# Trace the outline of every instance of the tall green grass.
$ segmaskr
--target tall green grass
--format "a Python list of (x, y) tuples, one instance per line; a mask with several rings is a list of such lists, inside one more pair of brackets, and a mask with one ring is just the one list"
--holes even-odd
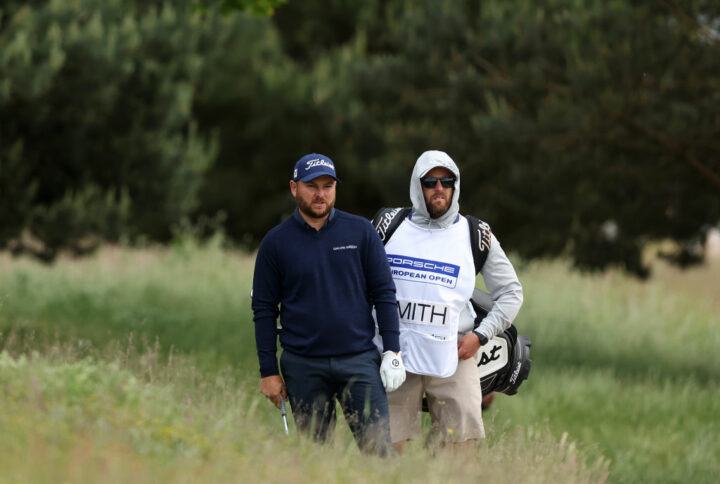
[(513, 475), (522, 482), (603, 482), (607, 476), (607, 464), (601, 459), (588, 466), (584, 454), (568, 441), (558, 442), (546, 428), (510, 429), (490, 442), (484, 442), (475, 456), (430, 455), (421, 448), (410, 449), (402, 458), (392, 461), (360, 454), (346, 429), (339, 425), (332, 446), (317, 446), (295, 434), (285, 437), (278, 412), (256, 393), (255, 386), (224, 371), (209, 375), (198, 371), (189, 358), (165, 358), (151, 348), (139, 354), (132, 351), (88, 351), (94, 355), (80, 357), (73, 346), (54, 345), (35, 353), (14, 356), (9, 351), (0, 352), (0, 428), (0, 482), (409, 482), (444, 482), (469, 479), (504, 480), (507, 469), (518, 469)]
[[(0, 479), (9, 482), (197, 480), (232, 481), (409, 481), (443, 482), (478, 479), (530, 482), (602, 482), (608, 475), (611, 482), (714, 482), (720, 473), (720, 394), (717, 383), (720, 360), (719, 303), (693, 285), (692, 277), (665, 269), (651, 283), (641, 283), (612, 272), (597, 277), (572, 273), (561, 263), (519, 265), (526, 301), (516, 324), (532, 341), (533, 372), (516, 397), (500, 396), (484, 416), (489, 437), (472, 458), (429, 454), (418, 444), (409, 445), (407, 454), (390, 465), (379, 459), (360, 455), (344, 425), (339, 425), (334, 445), (320, 448), (293, 435), (285, 439), (278, 411), (257, 393), (258, 377), (249, 299), (253, 258), (218, 249), (184, 244), (168, 250), (107, 248), (88, 260), (63, 259), (52, 267), (0, 255), (0, 363), (0, 428), (10, 429), (0, 433)], [(703, 273), (703, 286), (720, 283), (716, 265)]]
[(212, 247), (201, 250), (190, 242), (169, 250), (151, 249), (139, 251), (107, 248), (98, 256), (84, 260), (62, 259), (53, 266), (44, 266), (27, 259), (12, 260), (5, 256), (0, 261), (0, 330), (12, 331), (17, 338), (84, 340), (100, 346), (108, 341), (133, 339), (140, 348), (158, 343), (165, 353), (172, 350), (195, 355), (211, 364), (252, 366), (253, 362), (254, 327), (250, 315), (250, 295), (253, 261)]
[[(531, 377), (516, 397), (501, 399), (490, 415), (498, 420), (527, 425), (546, 420), (556, 436), (565, 432), (580, 442), (593, 446), (597, 452), (610, 460), (611, 480), (630, 482), (715, 482), (720, 474), (720, 393), (718, 383), (720, 372), (720, 302), (709, 292), (696, 290), (689, 275), (658, 266), (659, 277), (649, 282), (638, 282), (615, 272), (591, 276), (570, 272), (560, 262), (528, 265), (521, 273), (526, 299), (517, 325), (533, 339), (533, 368)], [(714, 261), (698, 273), (704, 283), (720, 284), (720, 261)], [(687, 280), (685, 287), (676, 285), (676, 279)]]

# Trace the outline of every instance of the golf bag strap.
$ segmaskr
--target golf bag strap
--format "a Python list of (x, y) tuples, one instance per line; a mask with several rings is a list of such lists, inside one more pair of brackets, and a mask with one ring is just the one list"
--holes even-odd
[(383, 245), (386, 245), (392, 235), (411, 210), (409, 207), (399, 207), (397, 208), (381, 208), (375, 215), (372, 220), (372, 223), (381, 238)]
[(491, 230), (488, 224), (471, 215), (465, 215), (469, 225), (471, 246), (473, 257), (476, 275), (480, 272), (488, 256), (491, 242)]

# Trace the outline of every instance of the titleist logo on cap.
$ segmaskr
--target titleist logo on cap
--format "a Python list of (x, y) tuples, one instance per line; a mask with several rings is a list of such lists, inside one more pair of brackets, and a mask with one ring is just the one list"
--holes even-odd
[(334, 170), (334, 165), (324, 160), (320, 159), (315, 159), (313, 160), (309, 160), (306, 164), (305, 170), (306, 169), (307, 170), (316, 166), (323, 166), (328, 167)]

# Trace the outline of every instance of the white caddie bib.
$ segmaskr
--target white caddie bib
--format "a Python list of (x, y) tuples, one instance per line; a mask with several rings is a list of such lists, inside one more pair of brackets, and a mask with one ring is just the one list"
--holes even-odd
[(400, 345), (405, 366), (409, 372), (439, 377), (448, 377), (455, 373), (457, 366), (457, 339), (459, 315), (470, 299), (475, 285), (474, 263), (469, 242), (468, 224), (462, 218), (447, 229), (430, 230), (421, 228), (407, 220), (401, 224), (385, 247), (392, 275), (397, 291), (398, 308), (400, 320)]

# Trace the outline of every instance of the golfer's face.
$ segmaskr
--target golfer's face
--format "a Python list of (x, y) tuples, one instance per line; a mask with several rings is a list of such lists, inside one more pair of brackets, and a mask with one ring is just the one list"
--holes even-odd
[(322, 218), (328, 215), (334, 206), (336, 195), (336, 180), (327, 174), (306, 182), (291, 182), (291, 191), (297, 202), (299, 209), (306, 215), (313, 218)]
[[(437, 181), (433, 188), (422, 188), (425, 201), (428, 212), (432, 218), (437, 218), (443, 215), (449, 208), (451, 204), (454, 188), (443, 188), (440, 181)], [(440, 178), (454, 176), (451, 171), (443, 167), (435, 167), (426, 173), (422, 178), (433, 177)]]

